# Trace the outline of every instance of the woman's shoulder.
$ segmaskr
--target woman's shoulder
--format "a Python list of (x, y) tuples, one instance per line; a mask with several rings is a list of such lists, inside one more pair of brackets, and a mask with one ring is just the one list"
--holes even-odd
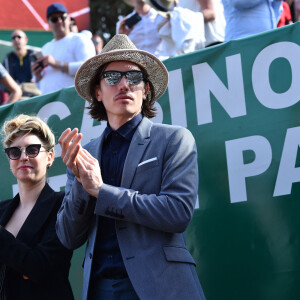
[(55, 197), (56, 201), (62, 203), (65, 193), (64, 191), (60, 191), (58, 192), (54, 192)]
[(46, 184), (41, 194), (42, 198), (44, 196), (49, 197), (49, 196), (56, 201), (57, 204), (60, 205), (62, 203), (65, 193), (64, 191), (54, 191), (52, 187), (49, 186), (51, 185)]
[(9, 206), (13, 202), (14, 198), (13, 199), (9, 199), (3, 200), (0, 201), (0, 209), (4, 209)]

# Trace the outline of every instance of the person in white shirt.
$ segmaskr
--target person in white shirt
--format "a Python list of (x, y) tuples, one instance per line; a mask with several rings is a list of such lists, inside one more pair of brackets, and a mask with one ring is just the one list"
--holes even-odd
[[(121, 20), (117, 22), (116, 27), (116, 34), (126, 34), (135, 45), (141, 50), (143, 50), (155, 55), (157, 54), (157, 49), (161, 41), (158, 32), (158, 26), (161, 21), (163, 21), (163, 18), (159, 16), (156, 10), (152, 8), (142, 0), (131, 0), (126, 2), (134, 7), (134, 11)], [(141, 18), (137, 23), (130, 28), (126, 24), (126, 20), (128, 19), (136, 13), (138, 13)]]
[(224, 41), (225, 35), (225, 28), (226, 24), (224, 14), (224, 9), (221, 0), (180, 0), (178, 6), (180, 7), (187, 8), (194, 11), (203, 13), (204, 22), (205, 34), (206, 43), (205, 41), (205, 47), (212, 46), (220, 43)]
[(71, 19), (65, 6), (60, 3), (54, 3), (47, 8), (47, 19), (54, 36), (53, 40), (45, 44), (42, 48), (42, 56), (39, 57), (32, 66), (32, 71), (39, 88), (43, 94), (52, 92), (74, 85), (74, 78), (78, 69), (85, 60), (95, 55), (95, 48), (90, 38), (83, 34), (70, 32), (70, 27)]
[(178, 0), (142, 0), (156, 10), (159, 15), (164, 19), (158, 26), (158, 33), (161, 40), (160, 46), (158, 48), (157, 56), (163, 60), (172, 57), (192, 52), (204, 48), (205, 44), (204, 19), (203, 14), (199, 12), (196, 12), (190, 9), (178, 6)]

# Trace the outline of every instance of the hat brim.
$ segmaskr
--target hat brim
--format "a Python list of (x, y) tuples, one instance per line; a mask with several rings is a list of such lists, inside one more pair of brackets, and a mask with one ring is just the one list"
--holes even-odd
[(153, 91), (154, 95), (151, 95), (151, 91), (149, 90), (147, 97), (148, 98), (156, 100), (164, 94), (168, 84), (168, 71), (162, 62), (156, 57), (150, 53), (142, 50), (130, 49), (118, 50), (114, 50), (94, 56), (81, 65), (76, 74), (75, 79), (75, 87), (77, 92), (81, 97), (89, 102), (93, 102), (93, 96), (91, 93), (90, 84), (98, 73), (99, 68), (105, 64), (116, 61), (127, 61), (132, 62), (139, 66), (147, 73), (148, 79), (153, 84)]

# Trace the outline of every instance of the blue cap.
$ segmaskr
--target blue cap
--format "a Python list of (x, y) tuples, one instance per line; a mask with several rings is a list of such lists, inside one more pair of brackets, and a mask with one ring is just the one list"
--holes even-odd
[(54, 3), (50, 5), (47, 9), (47, 19), (51, 14), (59, 12), (64, 13), (68, 13), (67, 9), (66, 8), (63, 4), (59, 3)]

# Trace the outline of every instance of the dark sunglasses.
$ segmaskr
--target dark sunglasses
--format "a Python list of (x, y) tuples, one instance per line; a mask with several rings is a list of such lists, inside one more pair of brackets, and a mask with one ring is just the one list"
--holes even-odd
[(40, 150), (42, 146), (41, 144), (32, 144), (25, 147), (9, 147), (4, 149), (5, 152), (9, 158), (9, 159), (14, 160), (18, 160), (21, 156), (23, 149), (25, 149), (25, 153), (27, 157), (32, 158), (36, 157), (39, 153), (40, 152), (45, 152), (47, 151), (42, 151)]
[(143, 81), (143, 80), (147, 81), (146, 74), (142, 71), (137, 71), (133, 70), (131, 71), (122, 72), (118, 71), (106, 71), (102, 73), (101, 72), (100, 79), (104, 78), (105, 82), (109, 85), (115, 85), (119, 83), (123, 75), (125, 77), (130, 85), (137, 85)]
[(19, 35), (14, 35), (16, 36), (12, 36), (12, 40), (15, 40), (16, 38), (20, 39), (23, 38)]
[(52, 23), (56, 23), (60, 18), (63, 22), (67, 19), (67, 15), (62, 15), (58, 17), (56, 16), (54, 16), (49, 18)]
[(101, 42), (93, 40), (92, 40), (92, 41), (94, 45), (97, 45)]

